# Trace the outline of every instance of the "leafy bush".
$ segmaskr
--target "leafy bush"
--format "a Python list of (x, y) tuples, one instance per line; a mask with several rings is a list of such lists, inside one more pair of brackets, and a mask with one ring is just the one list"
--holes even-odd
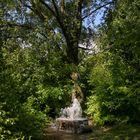
[[(87, 108), (86, 112), (88, 115), (93, 117), (93, 121), (102, 125), (105, 124), (111, 124), (125, 122), (134, 122), (134, 121), (138, 122), (139, 110), (140, 105), (139, 102), (139, 87), (135, 88), (136, 89), (133, 88), (135, 84), (130, 80), (133, 80), (129, 78), (130, 73), (132, 73), (132, 69), (131, 69), (125, 64), (121, 58), (114, 59), (114, 57), (119, 57), (114, 55), (112, 60), (112, 55), (109, 53), (103, 55), (107, 55), (108, 61), (102, 61), (98, 59), (104, 58), (104, 56), (100, 57), (101, 56), (96, 56), (96, 63), (93, 67), (89, 76), (89, 84), (93, 88), (88, 91), (90, 96), (87, 97)], [(139, 85), (139, 81), (135, 81), (138, 85)], [(133, 77), (135, 77), (134, 74)]]

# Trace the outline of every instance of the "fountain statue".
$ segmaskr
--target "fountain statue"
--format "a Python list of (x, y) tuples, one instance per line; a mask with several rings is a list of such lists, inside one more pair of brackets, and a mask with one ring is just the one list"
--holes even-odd
[(80, 104), (77, 98), (74, 98), (73, 101), (72, 105), (69, 107), (62, 109), (61, 110), (60, 115), (61, 113), (61, 117), (63, 117), (71, 119), (77, 119), (82, 117), (82, 109)]
[(70, 107), (69, 107), (62, 109), (61, 109), (60, 113), (60, 117), (56, 119), (56, 122), (58, 130), (61, 130), (74, 133), (80, 133), (88, 130), (92, 130), (90, 129), (89, 128), (88, 123), (88, 119), (86, 118), (82, 118), (82, 109), (80, 103), (75, 95), (73, 97), (73, 101)]

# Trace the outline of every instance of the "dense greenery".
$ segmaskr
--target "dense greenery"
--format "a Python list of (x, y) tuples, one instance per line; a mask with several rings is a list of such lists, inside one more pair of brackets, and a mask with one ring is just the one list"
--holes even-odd
[[(140, 0), (115, 0), (112, 2), (107, 0), (101, 1), (87, 1), (79, 0), (78, 2), (61, 0), (58, 4), (53, 0), (49, 1), (37, 0), (30, 0), (22, 1), (12, 0), (2, 1), (0, 12), (1, 13), (0, 28), (0, 40), (0, 101), (0, 139), (30, 139), (37, 136), (47, 125), (53, 119), (58, 116), (61, 108), (69, 105), (71, 101), (71, 93), (73, 89), (73, 80), (70, 75), (74, 71), (80, 73), (78, 84), (81, 86), (84, 94), (84, 101), (82, 105), (84, 112), (96, 123), (102, 125), (106, 124), (125, 123), (139, 123), (140, 109), (140, 36), (140, 17), (139, 13), (140, 9)], [(103, 21), (98, 28), (94, 31), (85, 24), (84, 20), (93, 21), (97, 11), (104, 7), (107, 7), (101, 12), (104, 12)], [(92, 51), (85, 48), (81, 48), (78, 44), (92, 39), (96, 43), (96, 47)]]
[(139, 8), (140, 4), (139, 1), (129, 1), (126, 0), (122, 1), (118, 1), (116, 4), (116, 9), (112, 11), (112, 18), (110, 21), (106, 21), (106, 24), (103, 26), (99, 35), (101, 37), (102, 45), (102, 49), (106, 43), (110, 44), (108, 52), (104, 52), (98, 55), (92, 60), (95, 64), (93, 66), (91, 70), (91, 74), (89, 77), (89, 83), (92, 87), (93, 95), (89, 96), (87, 104), (88, 108), (87, 112), (92, 115), (95, 121), (101, 124), (111, 122), (115, 123), (120, 122), (139, 122), (140, 110), (140, 76), (139, 72), (140, 68), (140, 42), (139, 37), (140, 39), (139, 31), (140, 31)]

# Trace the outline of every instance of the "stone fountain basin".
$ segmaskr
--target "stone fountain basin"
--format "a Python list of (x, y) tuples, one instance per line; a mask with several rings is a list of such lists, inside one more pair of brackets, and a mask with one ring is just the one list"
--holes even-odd
[(82, 133), (91, 131), (91, 129), (88, 124), (88, 119), (86, 118), (74, 118), (76, 119), (67, 118), (59, 117), (61, 118), (57, 118), (56, 121), (57, 131), (61, 131), (73, 133)]

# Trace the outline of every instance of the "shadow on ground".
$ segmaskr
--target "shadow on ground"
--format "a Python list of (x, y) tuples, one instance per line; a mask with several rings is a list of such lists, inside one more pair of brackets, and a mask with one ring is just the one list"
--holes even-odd
[(126, 125), (122, 124), (124, 125), (119, 125), (111, 127), (107, 126), (105, 127), (93, 126), (92, 129), (93, 131), (91, 133), (79, 134), (71, 134), (62, 132), (58, 132), (47, 129), (45, 130), (43, 138), (40, 140), (140, 140), (140, 126), (138, 125)]

